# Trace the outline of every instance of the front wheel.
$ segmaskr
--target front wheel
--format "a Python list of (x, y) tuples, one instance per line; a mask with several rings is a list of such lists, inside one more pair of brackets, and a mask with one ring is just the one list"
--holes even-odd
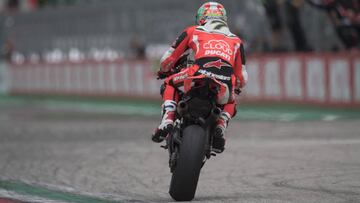
[(172, 175), (169, 193), (174, 200), (179, 201), (189, 201), (193, 199), (195, 194), (198, 181), (205, 154), (205, 148), (206, 138), (205, 131), (200, 126), (196, 125), (192, 125), (187, 127), (183, 130), (182, 142), (180, 146), (179, 152), (179, 156), (176, 163), (176, 167)]

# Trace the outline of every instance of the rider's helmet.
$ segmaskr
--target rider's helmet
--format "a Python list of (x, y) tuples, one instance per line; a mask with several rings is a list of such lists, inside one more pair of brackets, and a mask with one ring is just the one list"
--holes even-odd
[(204, 3), (198, 10), (196, 16), (196, 24), (198, 25), (202, 25), (207, 21), (213, 19), (219, 19), (225, 22), (227, 21), (227, 14), (225, 9), (223, 5), (219, 3), (215, 2), (206, 2), (208, 3)]

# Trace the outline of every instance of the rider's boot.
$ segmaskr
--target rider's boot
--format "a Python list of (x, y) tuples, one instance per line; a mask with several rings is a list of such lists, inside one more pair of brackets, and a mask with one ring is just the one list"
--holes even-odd
[(218, 118), (217, 124), (214, 130), (214, 134), (213, 141), (212, 150), (217, 153), (221, 153), (224, 151), (225, 147), (225, 133), (228, 123), (230, 119), (230, 115), (226, 112), (222, 112), (219, 119)]
[(152, 135), (152, 140), (157, 143), (159, 143), (163, 141), (171, 130), (173, 129), (173, 124), (175, 119), (176, 103), (176, 102), (171, 100), (167, 100), (163, 103), (162, 108), (162, 120), (159, 126), (157, 127)]

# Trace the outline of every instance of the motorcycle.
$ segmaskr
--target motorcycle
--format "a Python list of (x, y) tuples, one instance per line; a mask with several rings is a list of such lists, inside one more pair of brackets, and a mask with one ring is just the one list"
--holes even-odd
[(181, 96), (181, 100), (178, 104), (176, 118), (173, 129), (166, 138), (166, 145), (161, 146), (169, 151), (169, 166), (172, 174), (169, 193), (174, 200), (179, 201), (189, 201), (193, 199), (195, 194), (201, 169), (209, 158), (216, 155), (212, 148), (214, 138), (213, 131), (217, 120), (222, 110), (216, 106), (216, 96), (219, 90), (219, 83), (216, 79), (207, 77), (203, 78), (189, 77), (194, 86), (188, 91)]
[[(161, 147), (167, 150), (169, 155), (169, 167), (172, 174), (169, 191), (170, 196), (177, 201), (191, 201), (195, 195), (201, 170), (207, 160), (219, 153), (213, 148), (214, 140), (214, 129), (222, 111), (217, 104), (217, 94), (224, 91), (225, 84), (210, 76), (200, 75), (187, 77), (183, 83), (192, 84), (188, 90), (180, 91), (180, 100), (178, 104), (174, 126), (167, 136), (165, 145)], [(188, 67), (195, 62), (189, 59), (188, 55), (184, 54), (176, 63), (171, 74), (179, 72), (184, 68)], [(165, 79), (168, 75), (159, 74), (157, 79)], [(242, 91), (239, 89), (235, 89), (235, 94), (239, 95)], [(163, 85), (160, 90), (162, 96), (165, 87)]]

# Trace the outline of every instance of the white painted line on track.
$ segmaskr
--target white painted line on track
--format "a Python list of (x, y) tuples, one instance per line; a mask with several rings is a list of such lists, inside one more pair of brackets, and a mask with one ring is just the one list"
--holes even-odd
[(288, 122), (290, 122), (296, 120), (298, 117), (298, 115), (293, 113), (283, 113), (285, 114), (281, 114), (279, 117), (279, 121)]
[(66, 109), (75, 110), (79, 110), (83, 112), (96, 113), (115, 113), (129, 115), (134, 115), (132, 114), (140, 115), (151, 116), (159, 114), (160, 116), (160, 109), (159, 111), (149, 108), (134, 106), (106, 105), (102, 106), (98, 105), (86, 104), (78, 104), (74, 105), (70, 104), (58, 104), (54, 105), (52, 104), (48, 104), (44, 106), (47, 107), (45, 108), (52, 110)]
[(333, 115), (328, 115), (324, 116), (322, 120), (325, 121), (334, 121), (338, 119), (340, 117)]

